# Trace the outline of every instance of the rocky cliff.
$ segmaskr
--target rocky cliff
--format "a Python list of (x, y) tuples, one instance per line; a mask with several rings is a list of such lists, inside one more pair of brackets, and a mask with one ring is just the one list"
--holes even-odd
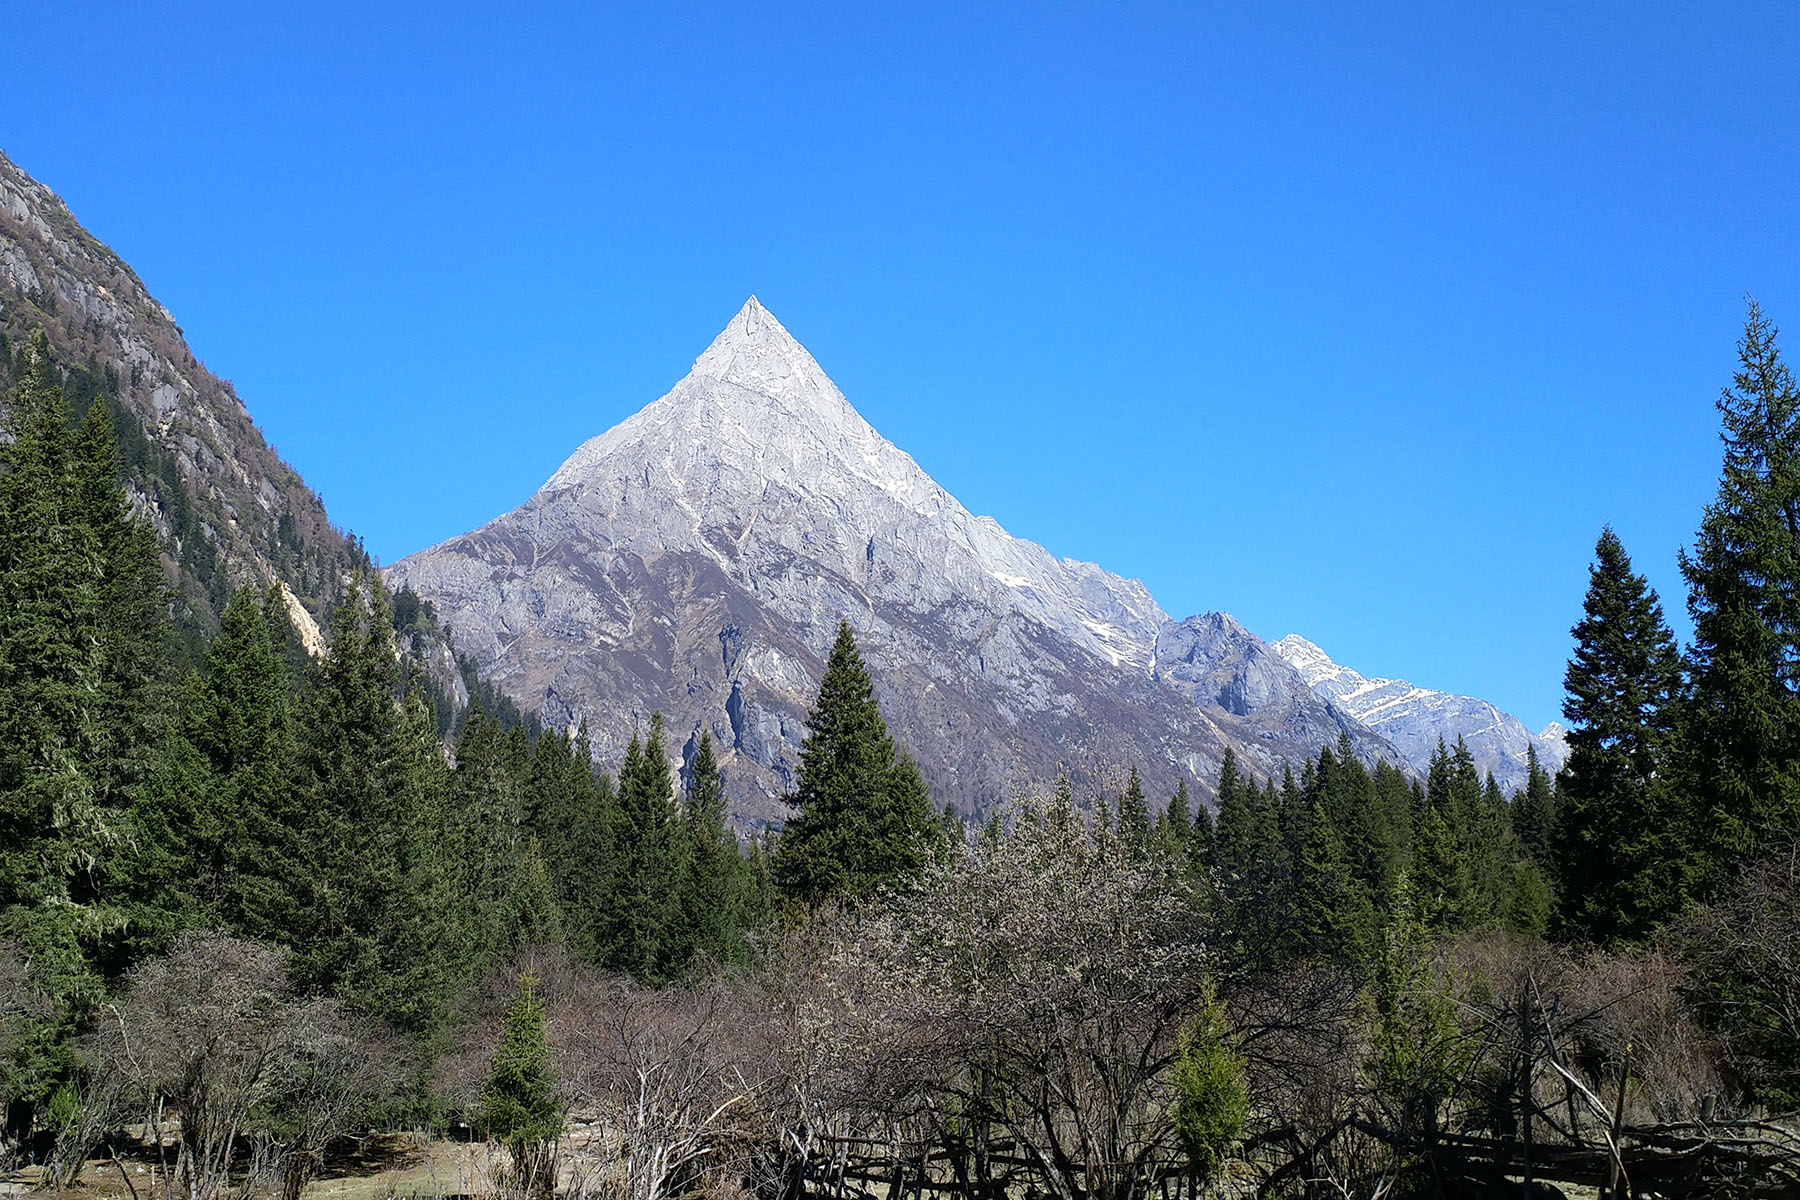
[(132, 497), (153, 519), (176, 572), (187, 617), (206, 628), (240, 582), (283, 580), (298, 600), (302, 621), (319, 617), (349, 571), (367, 560), (357, 545), (331, 524), (318, 498), (267, 444), (231, 385), (213, 375), (194, 356), (172, 314), (156, 301), (130, 267), (79, 224), (58, 197), (0, 154), (0, 383), (10, 384), (29, 337), (43, 329), (65, 374), (65, 392), (79, 410), (97, 400), (112, 404)]

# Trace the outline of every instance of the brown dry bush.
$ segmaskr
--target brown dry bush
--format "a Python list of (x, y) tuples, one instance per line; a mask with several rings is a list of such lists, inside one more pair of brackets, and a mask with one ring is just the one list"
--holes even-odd
[(406, 1074), (406, 1061), (397, 1040), (347, 1012), (337, 1000), (295, 995), (279, 950), (215, 933), (191, 933), (177, 938), (168, 955), (135, 969), (117, 1001), (106, 1006), (84, 1047), (90, 1098), (105, 1096), (117, 1103), (105, 1119), (136, 1113), (161, 1157), (152, 1187), (193, 1200), (210, 1200), (228, 1186), (244, 1152), (253, 1145), (276, 1172), (283, 1197), (292, 1200), (318, 1168), (325, 1150), (363, 1107), (387, 1095)]

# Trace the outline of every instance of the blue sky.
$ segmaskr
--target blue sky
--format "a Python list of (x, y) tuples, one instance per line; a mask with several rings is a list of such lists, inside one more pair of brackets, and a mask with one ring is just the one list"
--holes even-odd
[(1718, 470), (1713, 398), (1728, 379), (1747, 293), (1800, 336), (1800, 10), (1783, 4), (1385, 5), (423, 5), (101, 5), (69, 0), (11, 11), (0, 91), (0, 148), (62, 196), (175, 313), (202, 359), (235, 382), (270, 439), (384, 562), (472, 527), (523, 501), (576, 445), (662, 394), (752, 291), (811, 349), (863, 413), (970, 507), (1051, 548), (1145, 580), (1173, 615), (1223, 608), (1269, 638), (1300, 631), (1357, 669), (1488, 697), (1537, 726), (1553, 718), (1595, 535), (1610, 520), (1685, 630), (1675, 550), (1690, 539)]

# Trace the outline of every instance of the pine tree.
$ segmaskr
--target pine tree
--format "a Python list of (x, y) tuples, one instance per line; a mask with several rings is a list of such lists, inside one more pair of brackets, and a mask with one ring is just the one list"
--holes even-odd
[(1322, 751), (1319, 768), (1323, 785), (1321, 799), (1324, 809), (1342, 843), (1344, 855), (1365, 901), (1372, 903), (1389, 893), (1397, 864), (1393, 833), (1377, 795), (1375, 781), (1354, 752), (1354, 747), (1347, 733), (1341, 733), (1334, 754), (1328, 760)]
[[(329, 647), (309, 694), (296, 790), (303, 805), (294, 847), (295, 867), (272, 881), (282, 886), (263, 895), (264, 918), (294, 949), (295, 976), (305, 985), (327, 991), (419, 1038), (428, 1036), (442, 1016), (441, 1001), (453, 981), (441, 972), (446, 951), (469, 954), (467, 937), (448, 946), (437, 941), (439, 909), (455, 891), (444, 879), (446, 845), (459, 843), (466, 826), (435, 801), (446, 787), (436, 770), (435, 718), (426, 707), (403, 707), (398, 695), (399, 671), (387, 594), (378, 579), (356, 579), (334, 612)], [(456, 933), (469, 929), (473, 922), (457, 922)]]
[(1306, 838), (1296, 865), (1292, 903), (1292, 949), (1297, 953), (1319, 956), (1347, 963), (1361, 962), (1374, 936), (1374, 908), (1349, 867), (1342, 843), (1322, 803), (1314, 801), (1306, 824)]
[(1704, 836), (1701, 888), (1711, 893), (1723, 886), (1735, 866), (1800, 830), (1800, 393), (1778, 350), (1776, 329), (1752, 300), (1739, 350), (1739, 369), (1717, 403), (1722, 422), (1723, 464), (1717, 496), (1706, 510), (1692, 553), (1683, 552), (1679, 562), (1689, 587), (1689, 610), (1693, 620), (1692, 701), (1687, 707), (1686, 782), (1701, 805), (1697, 831)]
[(1514, 862), (1523, 855), (1512, 838), (1510, 814), (1505, 796), (1493, 775), (1489, 772), (1474, 791), (1469, 821), (1469, 849), (1478, 903), (1483, 920), (1490, 924), (1503, 924), (1510, 909), (1514, 878)]
[(1158, 820), (1155, 842), (1162, 857), (1175, 866), (1185, 870), (1190, 866), (1190, 856), (1194, 840), (1190, 798), (1185, 778), (1182, 778), (1166, 809)]
[(100, 641), (103, 670), (95, 681), (101, 706), (97, 740), (101, 791), (117, 804), (127, 805), (149, 774), (168, 700), (173, 644), (169, 611), (170, 591), (152, 525), (133, 513), (123, 489), (116, 437), (106, 402), (92, 402), (73, 439), (70, 458), (75, 522), (91, 531), (98, 570), (96, 634)]
[[(1193, 806), (1193, 813), (1185, 855), (1188, 868), (1196, 877), (1211, 871), (1216, 855), (1216, 832), (1214, 814), (1201, 802)], [(1185, 779), (1179, 792), (1185, 796)]]
[(1309, 761), (1303, 768), (1301, 781), (1295, 781), (1290, 764), (1284, 764), (1283, 782), (1276, 809), (1283, 868), (1290, 877), (1310, 833), (1310, 807), (1319, 790), (1316, 765)]
[(462, 819), (456, 808), (435, 710), (417, 685), (409, 691), (400, 708), (396, 807), (393, 831), (397, 891), (383, 907), (377, 928), (382, 975), (369, 1005), (401, 1030), (424, 1038), (440, 1031), (456, 1000), (495, 958), (498, 947), (475, 943), (479, 912), (466, 886)]
[(1214, 879), (1224, 916), (1248, 955), (1266, 965), (1282, 951), (1289, 909), (1292, 862), (1280, 828), (1281, 799), (1272, 782), (1260, 792), (1252, 780), (1240, 775), (1234, 753), (1228, 747), (1221, 764), (1217, 824), (1214, 835)]
[(527, 821), (552, 876), (565, 933), (572, 947), (590, 961), (598, 963), (606, 959), (617, 863), (614, 848), (622, 820), (612, 780), (595, 770), (585, 722), (572, 739), (554, 730), (539, 737), (531, 762)]
[(642, 744), (634, 734), (620, 775), (618, 800), (619, 822), (614, 838), (616, 869), (611, 893), (606, 965), (641, 979), (658, 982), (672, 977), (685, 966), (689, 945), (682, 923), (681, 888), (685, 872), (685, 828), (675, 808), (673, 781), (665, 746), (662, 714), (652, 714), (648, 738)]
[(926, 859), (936, 858), (944, 852), (946, 829), (936, 815), (930, 792), (916, 758), (902, 745), (896, 751), (894, 768), (891, 774), (880, 837), (892, 845), (923, 846)]
[(1196, 1185), (1207, 1186), (1216, 1178), (1230, 1148), (1240, 1139), (1249, 1111), (1249, 1095), (1244, 1064), (1230, 1034), (1227, 1013), (1210, 983), (1203, 991), (1195, 1014), (1180, 1032), (1171, 1074), (1175, 1097), (1171, 1109), (1172, 1123), (1188, 1159), (1189, 1171)]
[(1534, 744), (1527, 747), (1527, 782), (1525, 788), (1515, 795), (1510, 810), (1514, 835), (1534, 863), (1545, 872), (1553, 870), (1553, 849), (1557, 819), (1555, 783), (1549, 773), (1542, 766)]
[(1377, 896), (1384, 899), (1393, 895), (1398, 876), (1411, 861), (1414, 802), (1413, 797), (1414, 782), (1398, 767), (1380, 759), (1372, 774), (1373, 801), (1379, 827), (1383, 830), (1385, 842), (1390, 861)]
[(455, 744), (455, 767), (450, 780), (455, 814), (462, 841), (461, 888), (471, 901), (471, 937), (495, 961), (515, 947), (513, 891), (529, 834), (526, 821), (526, 764), (515, 761), (515, 746), (497, 718), (476, 710), (470, 714)]
[(952, 860), (966, 847), (967, 837), (967, 830), (955, 804), (948, 804), (939, 815), (940, 834), (939, 841), (944, 860)]
[(1582, 619), (1573, 629), (1576, 647), (1565, 676), (1569, 755), (1561, 783), (1562, 803), (1557, 839), (1558, 875), (1565, 881), (1558, 922), (1565, 936), (1608, 942), (1639, 938), (1682, 907), (1689, 892), (1692, 830), (1669, 779), (1683, 677), (1679, 658), (1656, 594), (1638, 574), (1610, 527), (1599, 537)]
[(1052, 797), (1048, 817), (1052, 827), (1060, 831), (1067, 831), (1077, 820), (1073, 784), (1066, 773), (1059, 773)]
[(747, 918), (745, 895), (748, 883), (738, 840), (727, 824), (724, 780), (717, 763), (710, 733), (703, 730), (689, 769), (689, 782), (685, 812), (688, 847), (682, 911), (695, 953), (714, 962), (735, 963), (743, 961), (747, 951), (740, 932)]
[(151, 770), (154, 733), (159, 724), (166, 614), (153, 542), (126, 506), (104, 410), (75, 434), (47, 341), (40, 331), (25, 349), (0, 448), (0, 914), (22, 946), (32, 990), (49, 1004), (17, 1039), (10, 1063), (0, 1065), (17, 1116), (28, 1113), (71, 1069), (68, 1034), (101, 993), (103, 976), (122, 969), (138, 945), (136, 930), (168, 923), (142, 906), (147, 879), (132, 878), (133, 811)]
[(520, 849), (514, 876), (506, 895), (502, 935), (506, 945), (520, 947), (563, 943), (565, 935), (562, 915), (551, 874), (535, 838), (527, 835)]
[(1135, 764), (1130, 769), (1125, 790), (1120, 800), (1119, 828), (1122, 840), (1127, 850), (1133, 857), (1142, 858), (1148, 854), (1150, 847), (1151, 823), (1147, 802)]
[(132, 849), (144, 864), (141, 874), (161, 877), (165, 908), (191, 907), (180, 921), (266, 940), (279, 939), (284, 932), (261, 920), (262, 896), (283, 886), (279, 874), (295, 868), (289, 835), (301, 818), (292, 793), (296, 750), (288, 667), (271, 636), (262, 602), (247, 586), (236, 593), (221, 618), (221, 629), (207, 650), (203, 670), (187, 679), (143, 801), (136, 808)]
[(526, 1194), (548, 1195), (555, 1186), (554, 1145), (561, 1135), (564, 1123), (561, 1103), (557, 1095), (545, 1025), (545, 1005), (536, 992), (537, 979), (527, 974), (505, 1017), (502, 1033), (481, 1098), (481, 1125), (487, 1135), (503, 1143), (512, 1155), (517, 1181)]
[(1479, 919), (1468, 852), (1466, 779), (1462, 779), (1457, 761), (1441, 738), (1427, 771), (1427, 781), (1414, 831), (1411, 882), (1419, 921), (1428, 929), (1437, 933), (1462, 931)]
[(847, 621), (842, 621), (809, 720), (790, 804), (798, 810), (778, 842), (773, 865), (776, 882), (787, 897), (811, 904), (836, 896), (864, 897), (881, 886), (917, 873), (927, 861), (933, 820), (929, 802), (900, 765), (874, 696), (873, 684)]
[(1254, 788), (1247, 785), (1239, 771), (1234, 751), (1227, 746), (1222, 759), (1217, 792), (1217, 819), (1214, 832), (1213, 863), (1219, 875), (1222, 888), (1228, 897), (1239, 894), (1252, 886), (1263, 850), (1255, 807)]

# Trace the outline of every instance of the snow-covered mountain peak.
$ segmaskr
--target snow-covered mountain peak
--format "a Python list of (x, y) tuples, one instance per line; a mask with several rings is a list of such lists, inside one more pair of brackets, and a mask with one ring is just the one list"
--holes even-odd
[(1013, 537), (992, 517), (975, 517), (904, 452), (879, 434), (849, 403), (817, 362), (755, 297), (751, 297), (670, 392), (578, 449), (525, 507), (540, 529), (605, 531), (613, 546), (646, 555), (696, 550), (749, 585), (764, 567), (805, 560), (854, 585), (861, 608), (891, 599), (917, 611), (933, 611), (968, 596), (1032, 617), (1107, 662), (1149, 672), (1156, 632), (1167, 619), (1141, 582), (1112, 575), (1092, 564), (1056, 558), (1036, 544)]
[(810, 354), (753, 295), (667, 394), (613, 428), (582, 445), (540, 490), (541, 495), (609, 476), (619, 461), (667, 460), (672, 469), (694, 465), (697, 458), (730, 464), (736, 471), (759, 481), (846, 475), (871, 484), (901, 502), (914, 506), (939, 504), (942, 490), (903, 452), (880, 436), (845, 398)]

